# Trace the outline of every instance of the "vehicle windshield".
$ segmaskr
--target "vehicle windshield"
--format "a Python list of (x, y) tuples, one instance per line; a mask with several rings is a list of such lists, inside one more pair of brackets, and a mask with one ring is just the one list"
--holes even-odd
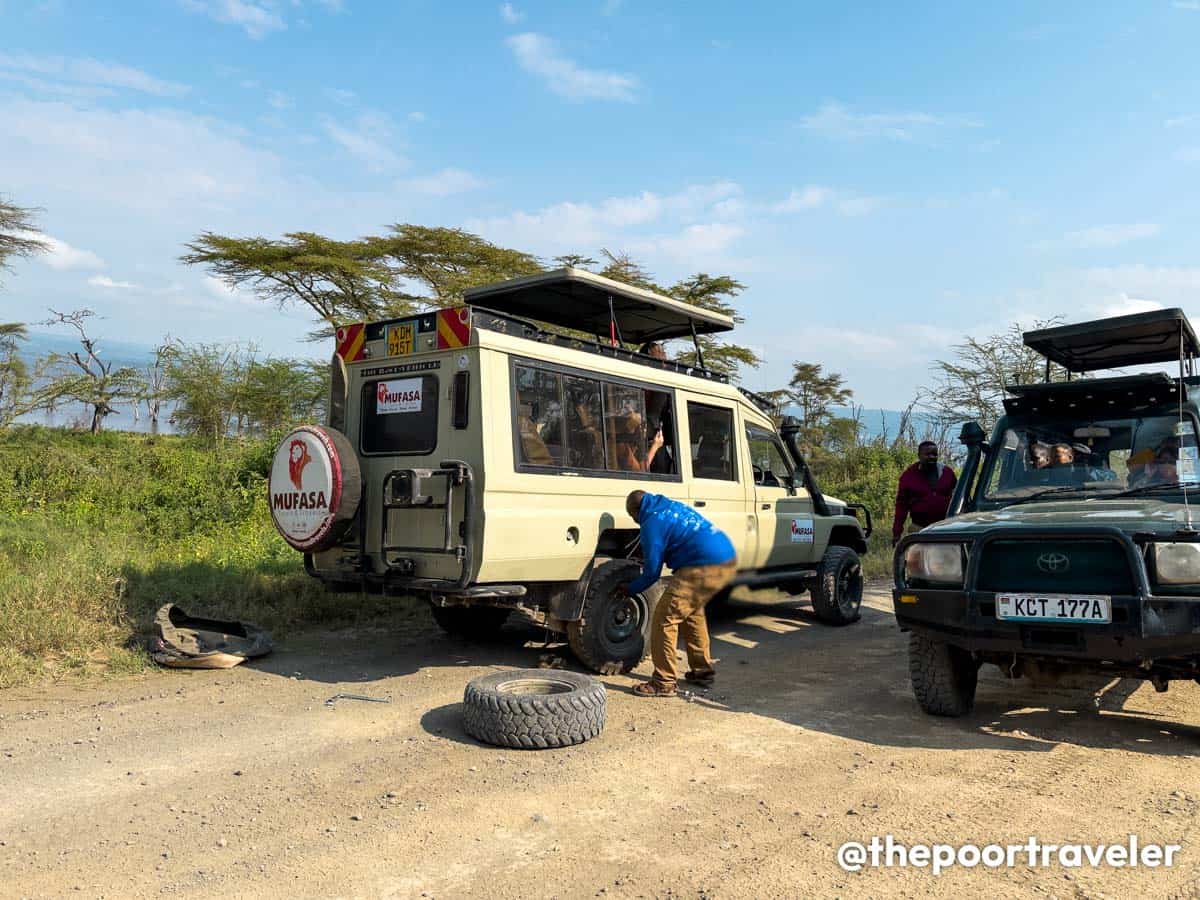
[(1040, 499), (1054, 500), (1077, 494), (1113, 496), (1160, 491), (1169, 492), (1172, 487), (1197, 482), (1198, 475), (1195, 419), (1189, 414), (1181, 421), (1177, 414), (1101, 418), (1073, 417), (1004, 420), (990, 458), (981, 497), (999, 504)]

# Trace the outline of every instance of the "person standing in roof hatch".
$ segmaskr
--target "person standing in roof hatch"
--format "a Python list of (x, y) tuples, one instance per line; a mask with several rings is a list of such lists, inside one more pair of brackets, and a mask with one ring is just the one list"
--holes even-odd
[(673, 570), (669, 585), (654, 609), (650, 637), (654, 673), (651, 680), (634, 688), (634, 695), (646, 697), (675, 696), (677, 688), (676, 647), (679, 631), (683, 633), (690, 669), (684, 676), (687, 681), (710, 687), (715, 676), (704, 609), (710, 599), (730, 584), (736, 572), (736, 551), (728, 537), (692, 508), (663, 496), (636, 490), (627, 495), (626, 511), (639, 524), (643, 563), (643, 573), (623, 588), (629, 594), (639, 594), (659, 580), (664, 562)]
[(918, 461), (906, 469), (900, 477), (896, 496), (892, 540), (893, 547), (897, 544), (903, 534), (906, 518), (911, 517), (914, 526), (924, 527), (944, 519), (957, 481), (956, 475), (951, 467), (938, 462), (938, 446), (932, 441), (922, 441), (918, 448)]

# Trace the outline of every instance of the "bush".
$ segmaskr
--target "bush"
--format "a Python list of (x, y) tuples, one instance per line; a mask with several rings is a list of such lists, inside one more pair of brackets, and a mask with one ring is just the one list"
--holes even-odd
[(0, 433), (0, 688), (61, 671), (138, 669), (148, 661), (137, 636), (148, 634), (155, 610), (165, 602), (177, 602), (193, 613), (224, 618), (245, 618), (281, 633), (302, 623), (339, 623), (394, 607), (395, 600), (330, 594), (303, 572), (302, 558), (278, 537), (263, 501), (273, 442), (262, 440), (211, 446), (189, 438), (109, 432), (96, 435), (24, 426)]

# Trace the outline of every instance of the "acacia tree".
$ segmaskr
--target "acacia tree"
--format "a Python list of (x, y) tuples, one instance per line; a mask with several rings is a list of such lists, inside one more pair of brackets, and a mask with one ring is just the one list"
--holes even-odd
[(11, 258), (26, 257), (48, 249), (48, 245), (36, 225), (35, 220), (36, 210), (20, 207), (0, 197), (0, 269), (7, 269)]
[(162, 407), (167, 398), (167, 367), (172, 351), (171, 340), (168, 336), (165, 342), (155, 348), (153, 361), (146, 366), (142, 373), (142, 380), (135, 405), (138, 401), (145, 406), (150, 426), (150, 434), (158, 434)]
[[(920, 406), (943, 433), (953, 425), (972, 420), (978, 421), (989, 433), (1002, 411), (1002, 401), (1009, 385), (1036, 382), (1045, 376), (1045, 358), (1024, 344), (1022, 326), (1014, 322), (1006, 331), (980, 338), (968, 337), (951, 348), (954, 356), (950, 359), (936, 361), (933, 366), (934, 382), (920, 392)], [(1034, 327), (1038, 329), (1060, 324), (1060, 318), (1035, 322)], [(1065, 371), (1051, 366), (1051, 379), (1058, 380), (1065, 378)]]
[(87, 308), (66, 313), (50, 310), (53, 317), (44, 323), (51, 326), (60, 325), (72, 328), (77, 334), (82, 350), (64, 354), (51, 354), (48, 360), (48, 382), (37, 391), (40, 406), (53, 410), (65, 402), (79, 403), (91, 409), (90, 433), (101, 432), (103, 420), (118, 411), (117, 405), (138, 401), (140, 376), (137, 370), (130, 367), (114, 368), (114, 362), (103, 359), (97, 340), (87, 333), (86, 321), (96, 314)]
[(180, 258), (185, 264), (204, 266), (230, 288), (247, 288), (262, 300), (284, 307), (297, 304), (309, 307), (327, 327), (321, 334), (347, 322), (376, 318), (405, 305), (404, 295), (396, 289), (395, 273), (388, 261), (388, 250), (377, 240), (339, 241), (311, 232), (292, 232), (277, 240), (260, 237), (240, 238), (205, 232), (186, 245), (189, 251)]
[[(744, 289), (744, 285), (728, 275), (711, 276), (705, 273), (699, 273), (678, 282), (666, 291), (669, 296), (699, 308), (731, 317), (735, 324), (742, 324), (745, 318), (736, 311), (733, 301)], [(741, 366), (756, 368), (762, 363), (760, 357), (749, 347), (729, 342), (711, 335), (700, 335), (698, 339), (705, 366), (712, 370), (724, 373), (736, 382)], [(698, 363), (695, 348), (681, 353), (679, 357), (680, 361), (690, 364)]]
[(16, 323), (0, 324), (0, 428), (7, 427), (20, 416), (35, 411), (39, 405), (39, 401), (31, 389), (37, 379), (40, 368), (32, 372), (19, 353), (20, 343), (27, 339), (27, 331), (24, 325)]

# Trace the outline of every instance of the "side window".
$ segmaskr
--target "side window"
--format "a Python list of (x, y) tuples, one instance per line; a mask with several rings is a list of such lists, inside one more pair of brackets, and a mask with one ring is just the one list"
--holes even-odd
[(605, 446), (602, 428), (603, 420), (600, 383), (590, 379), (568, 376), (564, 380), (567, 433), (567, 466), (572, 468), (593, 469), (604, 469)]
[(641, 389), (617, 384), (604, 384), (604, 415), (607, 452), (607, 468), (611, 471), (642, 471), (647, 447), (647, 433), (644, 393)]
[[(647, 440), (651, 443), (647, 453), (648, 471), (655, 474), (666, 474), (673, 475), (679, 473), (677, 444), (674, 413), (670, 393), (648, 389), (644, 391), (647, 420)], [(662, 445), (656, 449), (653, 446), (655, 435), (660, 429), (662, 433)]]
[(689, 402), (687, 406), (688, 421), (690, 433), (693, 476), (697, 478), (728, 480), (736, 480), (733, 447), (734, 443), (733, 410)]
[(748, 425), (746, 429), (750, 452), (755, 484), (762, 486), (788, 488), (792, 487), (792, 473), (779, 438), (768, 430), (756, 425)]
[(522, 462), (530, 465), (563, 466), (563, 418), (561, 404), (561, 375), (525, 366), (515, 366), (516, 399), (515, 420)]

